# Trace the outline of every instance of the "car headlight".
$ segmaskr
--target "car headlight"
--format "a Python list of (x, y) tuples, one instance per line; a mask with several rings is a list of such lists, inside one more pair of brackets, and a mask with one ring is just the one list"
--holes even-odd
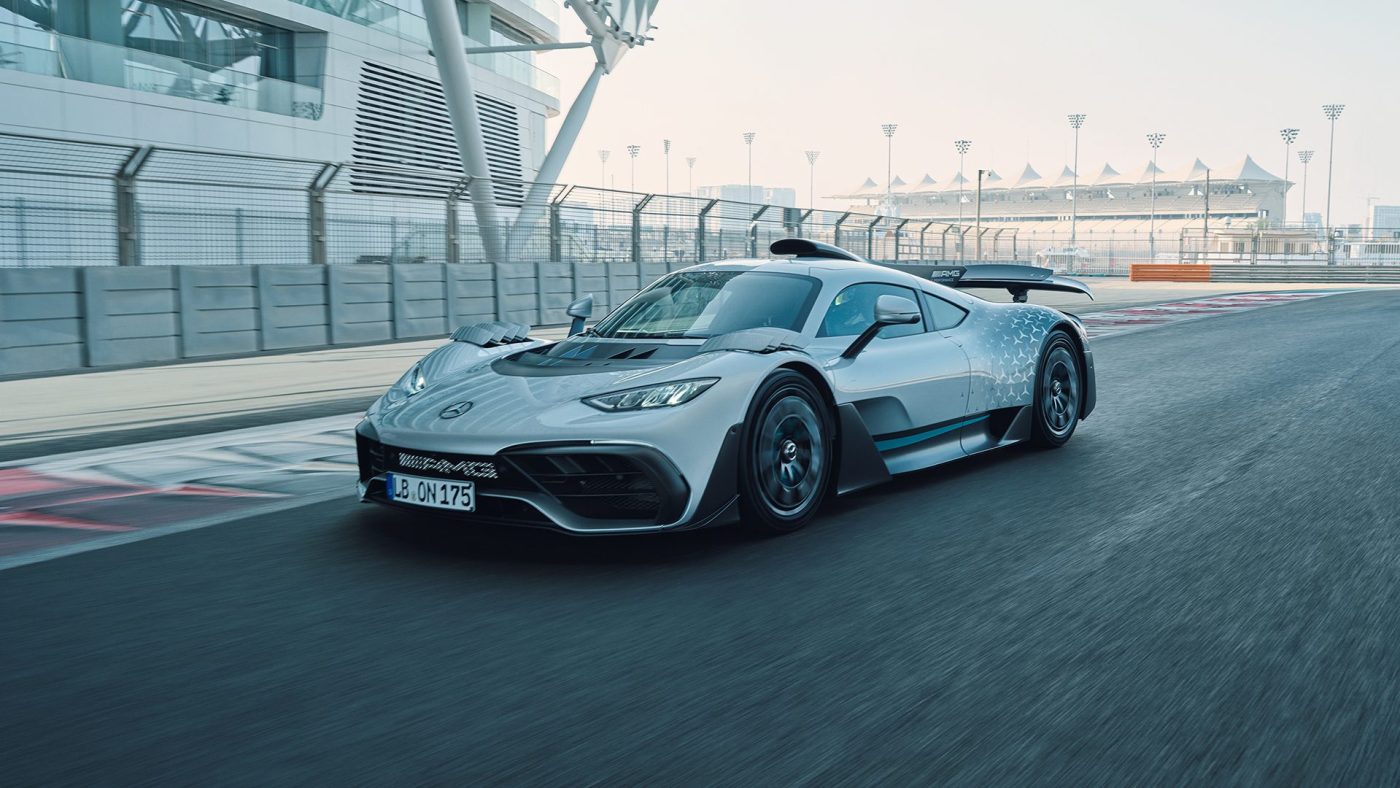
[(671, 407), (690, 401), (718, 382), (718, 378), (706, 378), (668, 383), (607, 393), (585, 398), (583, 402), (598, 409), (611, 412)]
[(391, 407), (398, 405), (405, 401), (410, 397), (419, 392), (426, 386), (426, 380), (419, 361), (384, 394), (385, 404)]

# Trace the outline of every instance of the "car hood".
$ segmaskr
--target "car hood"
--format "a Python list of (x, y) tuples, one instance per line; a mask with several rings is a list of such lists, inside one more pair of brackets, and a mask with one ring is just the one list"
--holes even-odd
[[(442, 359), (425, 358), (424, 367), (430, 380), (424, 389), (399, 405), (380, 408), (376, 416), (381, 429), (387, 432), (457, 434), (507, 431), (516, 422), (540, 422), (542, 415), (565, 405), (577, 405), (582, 398), (611, 391), (701, 376), (719, 354), (687, 355), (674, 361), (637, 361), (600, 359), (595, 363), (538, 366), (520, 361), (523, 351), (478, 360), (465, 366), (442, 363)], [(444, 416), (449, 406), (458, 414)]]

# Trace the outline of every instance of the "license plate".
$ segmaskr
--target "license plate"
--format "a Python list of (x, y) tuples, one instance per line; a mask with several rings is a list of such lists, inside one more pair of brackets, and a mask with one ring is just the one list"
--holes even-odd
[(450, 510), (470, 512), (475, 511), (475, 483), (471, 481), (456, 481), (418, 477), (394, 473), (386, 474), (386, 485), (391, 501)]

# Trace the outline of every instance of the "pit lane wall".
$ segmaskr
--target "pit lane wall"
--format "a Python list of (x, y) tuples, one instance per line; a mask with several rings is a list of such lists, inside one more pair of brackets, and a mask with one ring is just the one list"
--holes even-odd
[(593, 293), (598, 315), (667, 271), (663, 263), (607, 263), (296, 265), (0, 268), (0, 378), (88, 368), (144, 364), (274, 351), (444, 336), (460, 324), (501, 319), (541, 326), (565, 323), (564, 307), (578, 295)]
[(1292, 282), (1313, 284), (1332, 283), (1400, 283), (1400, 266), (1326, 265), (1227, 265), (1205, 264), (1132, 264), (1129, 272), (1131, 281), (1198, 282), (1267, 282), (1271, 283)]

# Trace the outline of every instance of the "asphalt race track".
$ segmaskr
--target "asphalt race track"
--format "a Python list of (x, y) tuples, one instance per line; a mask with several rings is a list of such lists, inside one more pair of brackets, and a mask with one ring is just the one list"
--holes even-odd
[(0, 571), (0, 784), (242, 783), (781, 784), (1397, 784), (1400, 767), (1400, 291), (1343, 294), (1100, 337), (1095, 343), (1100, 407), (1063, 451), (1009, 451), (914, 475), (832, 504), (813, 528), (782, 539), (751, 539), (740, 528), (648, 538), (575, 539), (534, 531), (473, 529), (371, 509), (344, 498)]

